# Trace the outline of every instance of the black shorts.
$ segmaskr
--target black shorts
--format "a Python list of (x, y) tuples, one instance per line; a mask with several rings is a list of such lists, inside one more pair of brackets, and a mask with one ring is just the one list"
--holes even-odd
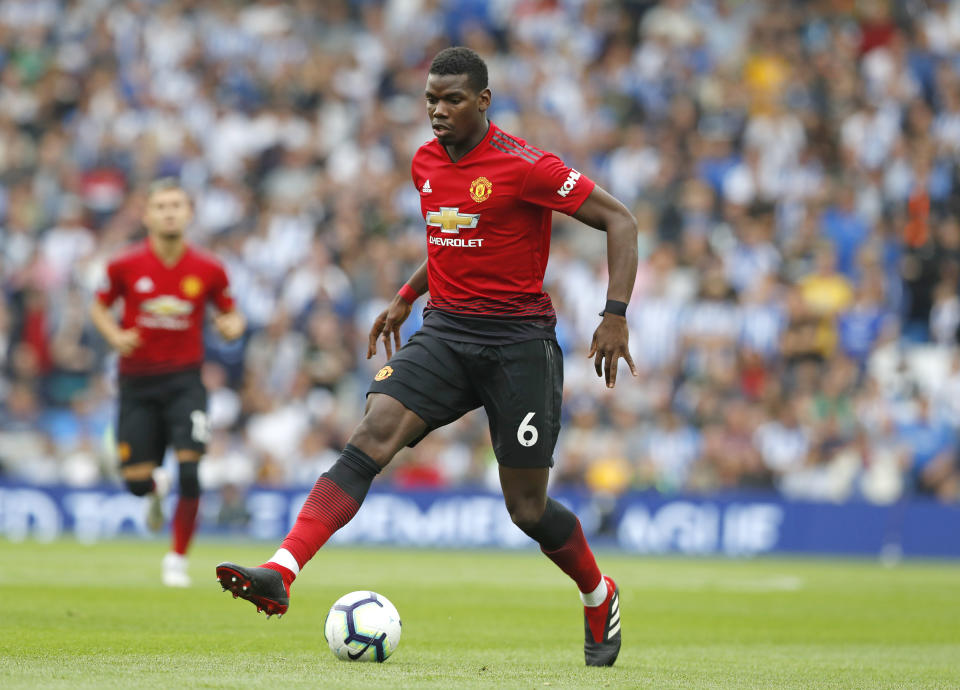
[(207, 416), (207, 393), (201, 381), (199, 369), (166, 374), (143, 376), (121, 376), (119, 383), (119, 416), (117, 434), (118, 452), (122, 465), (146, 462), (161, 464), (168, 444), (176, 450), (191, 450), (204, 453), (209, 434)]
[(487, 413), (494, 450), (499, 463), (507, 467), (526, 468), (549, 467), (553, 465), (553, 452), (559, 432), (563, 377), (562, 354), (556, 342), (551, 340), (533, 340), (503, 345), (483, 345), (449, 341), (419, 331), (389, 361), (378, 373), (368, 393), (382, 393), (393, 397), (424, 420), (428, 427), (427, 432), (409, 445), (414, 445), (430, 431), (450, 423), (482, 405)]

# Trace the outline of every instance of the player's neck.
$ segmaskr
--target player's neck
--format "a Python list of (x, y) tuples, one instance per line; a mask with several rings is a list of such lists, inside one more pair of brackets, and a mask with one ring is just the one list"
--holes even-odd
[(186, 250), (186, 243), (182, 237), (172, 240), (150, 235), (148, 240), (151, 250), (164, 265), (171, 266), (178, 262)]
[(458, 145), (444, 147), (451, 161), (455, 163), (457, 162), (475, 148), (486, 136), (489, 130), (490, 122), (484, 118), (483, 125), (478, 128), (478, 132), (468, 140)]

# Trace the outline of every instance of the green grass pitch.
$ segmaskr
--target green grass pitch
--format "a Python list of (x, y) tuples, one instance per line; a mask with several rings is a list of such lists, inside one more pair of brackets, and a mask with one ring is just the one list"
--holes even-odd
[[(172, 591), (159, 585), (159, 564), (166, 545), (158, 541), (125, 541), (86, 546), (71, 542), (14, 544), (0, 541), (0, 688), (459, 688), (463, 687), (554, 688), (647, 687), (960, 688), (960, 563), (908, 563), (888, 569), (874, 562), (797, 559), (721, 560), (650, 559), (601, 552), (599, 562), (620, 583), (624, 645), (615, 668), (584, 668), (581, 609), (573, 585), (539, 553), (328, 548), (321, 552), (295, 583), (290, 613), (281, 620), (258, 617), (252, 605), (220, 592), (213, 566), (222, 559), (255, 565), (272, 552), (272, 544), (199, 542), (191, 558), (192, 588)], [(373, 589), (389, 597), (400, 610), (404, 632), (398, 651), (383, 665), (337, 661), (326, 648), (321, 629), (327, 609), (338, 596), (355, 589)]]

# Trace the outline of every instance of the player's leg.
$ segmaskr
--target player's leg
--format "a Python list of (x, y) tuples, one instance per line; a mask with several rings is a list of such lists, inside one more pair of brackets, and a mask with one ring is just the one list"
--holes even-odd
[(431, 429), (445, 424), (480, 404), (467, 388), (458, 387), (456, 381), (467, 381), (456, 357), (441, 341), (417, 334), (390, 361), (378, 374), (369, 391), (364, 417), (354, 431), (336, 464), (316, 482), (290, 531), (272, 558), (257, 569), (224, 562), (217, 569), (218, 577), (225, 589), (253, 602), (268, 613), (283, 613), (288, 606), (290, 585), (305, 565), (336, 531), (352, 519), (359, 509), (374, 478), (404, 446), (413, 445)]
[(198, 475), (199, 452), (179, 449), (176, 453), (178, 464), (178, 485), (179, 491), (176, 504), (171, 521), (171, 547), (162, 560), (162, 581), (167, 587), (187, 587), (192, 583), (188, 571), (187, 552), (195, 533), (200, 495)]
[(585, 657), (587, 665), (613, 665), (620, 647), (619, 598), (615, 582), (601, 574), (577, 516), (560, 503), (546, 496), (549, 470), (553, 463), (552, 456), (560, 428), (560, 404), (562, 393), (562, 356), (556, 342), (540, 340), (499, 347), (499, 365), (486, 379), (487, 383), (481, 394), (487, 409), (495, 452), (498, 458), (501, 483), (507, 508), (513, 522), (540, 545), (542, 552), (576, 583), (584, 606), (585, 622)]
[(176, 451), (176, 455), (178, 463), (178, 498), (171, 524), (172, 539), (171, 544), (171, 552), (185, 556), (189, 548), (195, 531), (201, 490), (199, 482), (198, 469), (201, 455), (198, 451), (181, 449)]
[(253, 603), (268, 616), (285, 613), (289, 605), (290, 588), (300, 571), (335, 532), (350, 521), (358, 511), (374, 478), (399, 450), (422, 435), (428, 428), (423, 420), (396, 400), (384, 394), (372, 394), (368, 397), (365, 415), (332, 468), (318, 479), (304, 503), (293, 526), (274, 555), (260, 567), (250, 568), (226, 561), (217, 566), (217, 576), (224, 589)]
[(581, 593), (593, 604), (601, 603), (604, 597), (592, 596), (601, 584), (602, 576), (585, 538), (579, 521), (575, 514), (554, 499), (547, 497), (547, 481), (549, 469), (543, 468), (519, 468), (500, 466), (500, 477), (507, 509), (514, 523), (541, 546), (541, 550), (576, 583)]
[(583, 533), (582, 528), (576, 515), (560, 503), (547, 496), (548, 468), (522, 468), (506, 467), (501, 465), (499, 469), (501, 483), (507, 508), (513, 522), (530, 537), (540, 545), (542, 551), (576, 583), (586, 603), (601, 604), (607, 593), (601, 587), (602, 576)]
[(141, 382), (121, 381), (117, 430), (117, 452), (121, 465), (121, 475), (129, 491), (137, 496), (146, 496), (150, 497), (146, 520), (148, 527), (156, 532), (163, 527), (162, 501), (169, 487), (166, 477), (157, 471), (163, 460), (166, 442), (161, 413), (149, 396), (149, 388)]
[(539, 544), (542, 552), (576, 583), (584, 606), (585, 626), (585, 660), (588, 665), (602, 666), (614, 664), (619, 652), (621, 638), (618, 588), (612, 579), (601, 574), (578, 519), (574, 513), (546, 494), (548, 470), (544, 468), (513, 468), (500, 465), (500, 477), (507, 509), (516, 525)]
[(395, 399), (383, 393), (373, 393), (368, 396), (364, 417), (351, 435), (339, 458), (332, 468), (318, 479), (307, 498), (294, 525), (267, 566), (277, 565), (288, 588), (302, 567), (313, 557), (332, 535), (354, 517), (364, 500), (373, 480), (401, 449), (425, 434), (427, 426), (423, 419)]
[(164, 416), (170, 442), (174, 449), (178, 465), (178, 496), (171, 523), (171, 548), (163, 560), (163, 581), (169, 586), (187, 586), (191, 583), (187, 571), (186, 555), (195, 532), (201, 492), (198, 474), (199, 464), (209, 438), (207, 415), (207, 395), (198, 371), (188, 371), (172, 375), (165, 382), (162, 397), (164, 401)]

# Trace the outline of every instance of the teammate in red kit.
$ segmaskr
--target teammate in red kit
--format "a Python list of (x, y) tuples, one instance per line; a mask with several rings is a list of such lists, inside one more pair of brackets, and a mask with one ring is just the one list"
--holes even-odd
[[(175, 180), (166, 179), (155, 182), (149, 190), (143, 222), (148, 232), (147, 239), (108, 263), (106, 279), (91, 307), (91, 320), (112, 348), (119, 353), (119, 414), (117, 437), (122, 476), (129, 490), (137, 496), (152, 495), (148, 522), (153, 529), (160, 529), (164, 521), (161, 504), (170, 482), (161, 466), (167, 445), (173, 446), (179, 465), (179, 495), (172, 522), (172, 548), (163, 560), (163, 583), (169, 586), (189, 586), (186, 555), (194, 531), (199, 500), (198, 464), (207, 442), (206, 393), (199, 374), (204, 355), (203, 324), (208, 302), (220, 312), (213, 321), (217, 330), (226, 340), (242, 336), (246, 324), (230, 296), (227, 277), (221, 264), (212, 256), (188, 246), (183, 235), (193, 216), (190, 198)], [(117, 299), (123, 300), (123, 312), (119, 324), (109, 309)]]
[[(485, 63), (475, 52), (458, 46), (438, 53), (431, 65), (425, 92), (427, 110), (436, 138), (423, 145), (414, 156), (411, 174), (419, 192), (427, 237), (427, 258), (376, 321), (369, 336), (368, 358), (374, 355), (381, 338), (389, 361), (376, 375), (367, 397), (366, 413), (333, 468), (318, 480), (281, 547), (269, 561), (257, 569), (224, 562), (216, 568), (222, 586), (271, 614), (287, 611), (290, 583), (326, 540), (356, 514), (375, 475), (404, 447), (482, 405), (487, 413), (506, 506), (514, 523), (540, 545), (543, 552), (576, 582), (585, 608), (585, 663), (597, 666), (614, 664), (621, 644), (618, 588), (612, 579), (601, 574), (575, 514), (547, 496), (548, 474), (559, 429), (562, 388), (562, 356), (554, 334), (556, 319), (550, 297), (541, 290), (549, 253), (552, 211), (560, 211), (606, 233), (609, 273), (608, 299), (590, 348), (596, 370), (610, 388), (615, 385), (619, 358), (624, 358), (633, 373), (625, 313), (637, 269), (637, 223), (625, 207), (578, 170), (571, 169), (558, 158), (502, 131), (485, 117), (491, 100)], [(399, 330), (416, 298), (429, 290), (422, 328), (401, 348)]]

